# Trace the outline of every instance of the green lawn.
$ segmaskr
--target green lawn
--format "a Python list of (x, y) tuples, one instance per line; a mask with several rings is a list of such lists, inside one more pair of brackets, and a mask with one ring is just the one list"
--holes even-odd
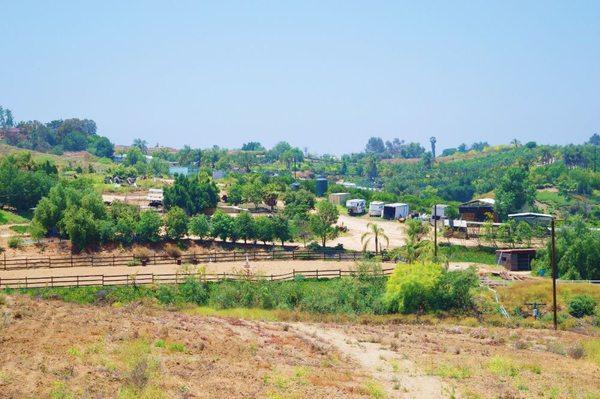
[(0, 225), (9, 224), (24, 223), (28, 223), (30, 220), (27, 219), (22, 216), (19, 215), (8, 211), (2, 210), (0, 210)]
[(440, 253), (447, 256), (450, 261), (459, 262), (469, 262), (496, 265), (495, 249), (486, 247), (468, 247), (457, 245), (451, 246), (440, 246)]

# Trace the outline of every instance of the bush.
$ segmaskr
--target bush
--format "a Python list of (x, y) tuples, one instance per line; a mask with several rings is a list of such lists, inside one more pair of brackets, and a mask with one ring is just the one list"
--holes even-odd
[(594, 298), (588, 295), (577, 295), (572, 298), (568, 305), (568, 309), (569, 313), (574, 317), (579, 318), (586, 316), (594, 315), (595, 310), (596, 306), (596, 302)]
[(23, 241), (21, 237), (17, 236), (13, 236), (9, 238), (8, 239), (8, 244), (9, 248), (16, 249), (18, 249), (22, 247), (23, 243)]
[(148, 262), (152, 256), (153, 252), (147, 248), (143, 247), (137, 247), (133, 249), (133, 257), (138, 260), (142, 262)]
[(474, 269), (448, 272), (440, 266), (435, 264), (398, 265), (387, 282), (384, 299), (389, 311), (406, 313), (436, 310), (467, 310), (472, 304), (472, 289), (478, 286), (478, 279)]
[(172, 244), (167, 244), (165, 247), (165, 252), (171, 257), (175, 259), (177, 259), (181, 257), (182, 253), (181, 251), (176, 245)]

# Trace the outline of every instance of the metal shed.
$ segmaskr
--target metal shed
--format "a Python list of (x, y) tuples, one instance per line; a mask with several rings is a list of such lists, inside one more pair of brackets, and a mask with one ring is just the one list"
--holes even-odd
[(496, 251), (496, 261), (498, 265), (502, 265), (507, 269), (513, 271), (527, 271), (531, 270), (531, 261), (536, 257), (536, 249), (530, 248), (523, 249), (501, 249)]

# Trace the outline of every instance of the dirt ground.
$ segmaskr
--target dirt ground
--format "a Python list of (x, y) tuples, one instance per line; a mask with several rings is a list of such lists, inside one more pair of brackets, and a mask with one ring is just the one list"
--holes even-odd
[(361, 325), (263, 321), (201, 315), (191, 311), (165, 310), (149, 304), (133, 304), (117, 308), (106, 305), (81, 305), (39, 300), (17, 295), (8, 297), (0, 310), (0, 389), (3, 398), (124, 398), (137, 397), (160, 398), (458, 398), (600, 398), (600, 366), (576, 349), (598, 341), (582, 334), (544, 330), (468, 327), (439, 324)]
[[(10, 270), (6, 271), (0, 270), (0, 278), (35, 277), (94, 275), (118, 275), (152, 273), (158, 274), (185, 273), (195, 273), (202, 267), (207, 274), (230, 273), (245, 271), (246, 267), (246, 261), (238, 262), (206, 263), (198, 266), (172, 264), (168, 265), (88, 267), (30, 269)], [(289, 273), (293, 271), (336, 270), (350, 270), (356, 267), (356, 263), (352, 261), (278, 261), (249, 261), (249, 268), (252, 274), (265, 276)], [(382, 268), (394, 268), (394, 263), (383, 263)]]
[(341, 360), (339, 353), (326, 350), (313, 340), (300, 336), (277, 323), (270, 324), (227, 318), (203, 317), (133, 305), (119, 309), (103, 306), (81, 306), (53, 301), (44, 302), (21, 297), (11, 297), (3, 310), (3, 322), (0, 332), (0, 391), (3, 398), (291, 398), (369, 398), (368, 375), (352, 364)]
[[(401, 246), (405, 244), (407, 237), (404, 224), (397, 221), (390, 221), (375, 217), (364, 216), (356, 217), (345, 215), (340, 215), (338, 221), (338, 226), (344, 226), (348, 228), (348, 232), (343, 234), (337, 238), (328, 242), (328, 246), (334, 246), (338, 244), (343, 244), (345, 249), (354, 250), (363, 250), (363, 245), (360, 239), (364, 233), (369, 231), (367, 226), (370, 222), (376, 224), (383, 228), (389, 239), (389, 248), (393, 248)], [(374, 250), (374, 243), (372, 238), (370, 245), (367, 250)], [(386, 243), (383, 242), (384, 249)]]

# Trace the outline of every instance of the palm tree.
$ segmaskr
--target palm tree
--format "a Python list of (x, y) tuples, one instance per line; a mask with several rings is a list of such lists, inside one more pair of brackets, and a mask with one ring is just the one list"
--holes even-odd
[(386, 240), (386, 246), (390, 245), (389, 244), (389, 238), (385, 233), (383, 228), (381, 228), (378, 224), (374, 223), (368, 223), (367, 225), (368, 231), (362, 234), (361, 238), (361, 242), (363, 245), (363, 251), (365, 251), (372, 238), (374, 238), (375, 250), (376, 254), (381, 251), (380, 239)]
[(436, 155), (436, 144), (437, 140), (436, 137), (432, 137), (434, 136), (430, 137), (431, 149), (432, 154), (434, 159), (435, 159)]
[(509, 143), (512, 145), (516, 148), (520, 147), (521, 146), (521, 142), (517, 139), (515, 138)]

